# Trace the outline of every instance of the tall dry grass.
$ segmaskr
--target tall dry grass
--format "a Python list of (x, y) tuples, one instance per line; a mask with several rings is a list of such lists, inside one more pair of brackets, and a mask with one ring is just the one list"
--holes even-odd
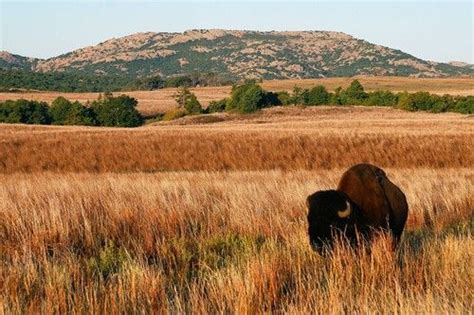
[(313, 190), (334, 187), (343, 170), (320, 171), (196, 172), (148, 174), (30, 174), (0, 175), (0, 234), (1, 238), (0, 301), (5, 313), (96, 312), (214, 312), (257, 313), (273, 311), (295, 313), (467, 313), (472, 310), (474, 286), (472, 269), (474, 244), (472, 234), (474, 199), (472, 193), (474, 186), (472, 169), (437, 169), (386, 169), (389, 175), (406, 193), (411, 207), (408, 226), (398, 253), (392, 253), (388, 242), (382, 239), (374, 247), (371, 254), (354, 252), (341, 245), (330, 258), (324, 258), (311, 251), (307, 241), (304, 199)]
[(355, 163), (368, 162), (384, 167), (473, 167), (474, 160), (474, 120), (465, 115), (453, 114), (408, 113), (388, 108), (368, 108), (354, 107), (340, 108), (323, 107), (302, 109), (273, 108), (258, 114), (244, 117), (223, 115), (219, 116), (224, 121), (208, 124), (162, 125), (132, 129), (94, 128), (81, 127), (25, 126), (0, 125), (0, 172), (5, 173), (28, 171), (115, 172), (200, 170), (325, 169), (350, 166)]
[[(448, 313), (461, 314), (473, 311), (474, 213), (474, 122), (471, 117), (457, 114), (408, 113), (391, 109), (350, 107), (344, 108), (275, 108), (247, 116), (217, 115), (205, 121), (191, 117), (176, 122), (133, 129), (0, 125), (0, 313), (265, 313), (272, 312), (330, 314), (337, 313)], [(385, 167), (389, 177), (405, 191), (410, 207), (408, 222), (399, 251), (389, 251), (390, 241), (382, 238), (373, 247), (370, 255), (365, 251), (355, 252), (340, 244), (331, 257), (323, 257), (311, 251), (306, 233), (306, 212), (304, 201), (307, 195), (317, 190), (335, 187), (341, 174), (350, 164), (364, 161)]]

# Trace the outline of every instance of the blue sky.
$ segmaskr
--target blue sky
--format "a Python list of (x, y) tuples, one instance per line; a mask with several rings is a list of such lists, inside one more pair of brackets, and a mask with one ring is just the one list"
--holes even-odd
[(137, 32), (152, 31), (183, 31), (187, 29), (210, 28), (264, 30), (328, 30), (341, 31), (374, 43), (402, 50), (420, 58), (438, 61), (448, 61), (455, 60), (474, 63), (473, 15), (474, 11), (474, 1), (374, 1), (370, 2), (352, 1), (308, 1), (304, 2), (288, 1), (166, 1), (115, 1), (111, 0), (93, 1), (10, 1), (0, 0), (0, 49), (27, 56), (45, 58), (55, 56), (82, 47), (96, 44), (112, 37), (118, 37)]

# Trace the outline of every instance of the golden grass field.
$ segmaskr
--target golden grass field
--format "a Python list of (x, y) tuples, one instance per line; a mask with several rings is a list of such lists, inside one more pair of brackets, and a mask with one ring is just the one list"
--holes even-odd
[[(0, 125), (0, 310), (7, 313), (260, 313), (321, 314), (369, 313), (396, 314), (468, 314), (474, 311), (474, 120), (473, 115), (416, 113), (381, 107), (290, 107), (274, 107), (248, 116), (224, 114), (196, 116), (129, 129), (95, 127)], [(383, 166), (392, 181), (406, 193), (410, 208), (407, 226), (398, 252), (391, 252), (389, 240), (381, 239), (373, 245), (372, 252), (357, 253), (341, 244), (330, 257), (323, 257), (312, 251), (307, 238), (305, 197), (316, 190), (335, 188), (345, 168), (361, 161)]]
[[(361, 83), (367, 91), (380, 90), (388, 90), (396, 92), (408, 91), (406, 92), (427, 91), (435, 94), (470, 95), (474, 95), (474, 78), (470, 77), (462, 78), (421, 78), (399, 77), (356, 77)], [(133, 97), (139, 101), (138, 109), (145, 115), (153, 115), (160, 112), (164, 112), (175, 107), (176, 103), (173, 96), (177, 90), (173, 88), (169, 88), (152, 91), (138, 91), (116, 92), (114, 94), (120, 94), (124, 93)], [(290, 91), (296, 86), (304, 88), (310, 88), (316, 85), (321, 84), (331, 91), (340, 86), (346, 88), (354, 78), (343, 77), (343, 78), (311, 79), (273, 80), (265, 81), (261, 84), (263, 88), (272, 91)], [(94, 101), (98, 98), (99, 93), (76, 93), (46, 92), (36, 91), (38, 92), (8, 93), (6, 92), (0, 93), (0, 101), (11, 99), (15, 100), (21, 98), (44, 101), (50, 103), (59, 96), (63, 96), (69, 99), (79, 101), (83, 103)], [(203, 87), (191, 89), (204, 107), (208, 105), (210, 101), (224, 98), (229, 96), (231, 89), (230, 85), (220, 87)]]

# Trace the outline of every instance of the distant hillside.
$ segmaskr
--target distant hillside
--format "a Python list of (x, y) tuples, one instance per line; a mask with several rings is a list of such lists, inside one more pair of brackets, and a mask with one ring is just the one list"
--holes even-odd
[(0, 51), (0, 69), (6, 69), (11, 70), (9, 69), (20, 70), (33, 70), (36, 66), (39, 59), (24, 57), (19, 55), (15, 55), (5, 51)]
[(364, 75), (389, 75), (434, 77), (460, 75), (474, 75), (473, 66), (456, 63), (438, 63), (419, 59), (401, 51), (370, 43), (343, 33), (324, 31), (273, 32), (215, 30), (192, 30), (181, 33), (139, 33), (116, 39), (111, 39), (97, 45), (76, 50), (69, 53), (45, 60), (27, 58), (6, 53), (0, 54), (0, 68), (29, 69), (36, 72), (71, 72), (90, 75), (95, 74), (119, 75), (131, 77), (144, 77), (153, 75), (170, 76), (195, 72), (215, 72), (233, 79), (254, 78), (275, 79), (329, 77)]

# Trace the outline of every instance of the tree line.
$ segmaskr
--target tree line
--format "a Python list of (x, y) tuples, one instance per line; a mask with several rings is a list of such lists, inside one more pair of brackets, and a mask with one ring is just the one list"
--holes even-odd
[(131, 84), (133, 80), (127, 77), (122, 76), (102, 75), (91, 76), (67, 72), (50, 72), (44, 73), (21, 70), (12, 70), (0, 69), (0, 91), (31, 90), (58, 91), (63, 92), (91, 92), (114, 91), (118, 91)]
[[(329, 105), (342, 106), (347, 105), (388, 106), (411, 111), (456, 112), (467, 114), (474, 114), (474, 96), (466, 96), (436, 95), (426, 92), (406, 93), (408, 92), (395, 93), (388, 91), (380, 91), (366, 92), (358, 80), (354, 80), (346, 89), (338, 88), (333, 92), (328, 92), (324, 86), (320, 85), (307, 89), (295, 87), (291, 93), (285, 91), (277, 92), (266, 91), (254, 81), (247, 81), (242, 84), (233, 86), (229, 97), (211, 102), (207, 108), (203, 108), (195, 95), (186, 87), (179, 88), (175, 94), (176, 108), (156, 117), (156, 120), (170, 120), (189, 115), (220, 112), (251, 113), (261, 109), (273, 106), (300, 105), (308, 106)], [(52, 124), (57, 125), (75, 125), (125, 127), (135, 127), (141, 125), (146, 121), (136, 108), (138, 103), (136, 99), (126, 95), (122, 95), (115, 97), (110, 93), (106, 93), (91, 103), (84, 105), (76, 101), (73, 102), (62, 97), (58, 97), (49, 105), (44, 102), (20, 99), (15, 101), (9, 100), (0, 103), (0, 123)]]
[(333, 93), (320, 84), (309, 89), (303, 89), (296, 86), (291, 93), (286, 91), (274, 92), (264, 90), (256, 81), (250, 80), (242, 84), (233, 86), (229, 97), (223, 99), (210, 102), (208, 107), (203, 109), (196, 96), (186, 88), (181, 88), (175, 96), (178, 107), (165, 113), (162, 119), (170, 120), (182, 117), (186, 115), (221, 112), (251, 113), (261, 109), (273, 106), (300, 105), (307, 106), (330, 105), (336, 106), (351, 105), (378, 106), (387, 106), (412, 111), (449, 112), (457, 112), (465, 114), (474, 114), (474, 96), (457, 96), (445, 95), (441, 96), (424, 92), (410, 93), (406, 92), (396, 93), (382, 90), (367, 92), (359, 81), (355, 79), (345, 90), (338, 86)]
[(135, 127), (143, 124), (144, 119), (136, 108), (137, 104), (137, 99), (124, 95), (113, 97), (110, 93), (86, 106), (76, 101), (74, 102), (68, 100), (63, 97), (59, 97), (54, 100), (50, 106), (45, 102), (21, 99), (19, 100), (9, 100), (0, 103), (0, 123), (48, 124), (59, 125), (74, 125), (97, 126), (124, 127)]
[(215, 86), (233, 85), (235, 82), (215, 73), (199, 73), (194, 73), (175, 76), (172, 76), (165, 78), (159, 75), (143, 78), (136, 79), (128, 88), (132, 90), (153, 90), (172, 87), (178, 88), (179, 87), (185, 87), (189, 88), (192, 87)]
[(7, 91), (24, 89), (69, 92), (92, 92), (138, 90), (154, 90), (169, 87), (184, 87), (213, 86), (230, 85), (235, 83), (217, 74), (213, 73), (196, 73), (167, 77), (165, 78), (159, 75), (142, 78), (135, 78), (127, 76), (111, 75), (86, 75), (70, 72), (51, 72), (43, 73), (20, 70), (12, 70), (0, 69), (0, 90)]
[(424, 92), (420, 92), (410, 93), (406, 92), (394, 93), (390, 91), (379, 90), (371, 92), (366, 92), (363, 86), (358, 80), (354, 80), (345, 90), (339, 87), (333, 92), (329, 92), (324, 86), (320, 85), (315, 86), (309, 89), (304, 89), (296, 86), (291, 93), (285, 91), (277, 92), (272, 92), (266, 91), (253, 81), (249, 81), (241, 85), (234, 85), (230, 97), (228, 98), (210, 102), (207, 112), (235, 111), (243, 113), (249, 113), (269, 106), (290, 105), (303, 105), (307, 106), (328, 105), (354, 105), (377, 106), (388, 106), (411, 111), (450, 112), (457, 112), (466, 114), (470, 114), (474, 113), (474, 96), (459, 96), (445, 95), (441, 96)]

